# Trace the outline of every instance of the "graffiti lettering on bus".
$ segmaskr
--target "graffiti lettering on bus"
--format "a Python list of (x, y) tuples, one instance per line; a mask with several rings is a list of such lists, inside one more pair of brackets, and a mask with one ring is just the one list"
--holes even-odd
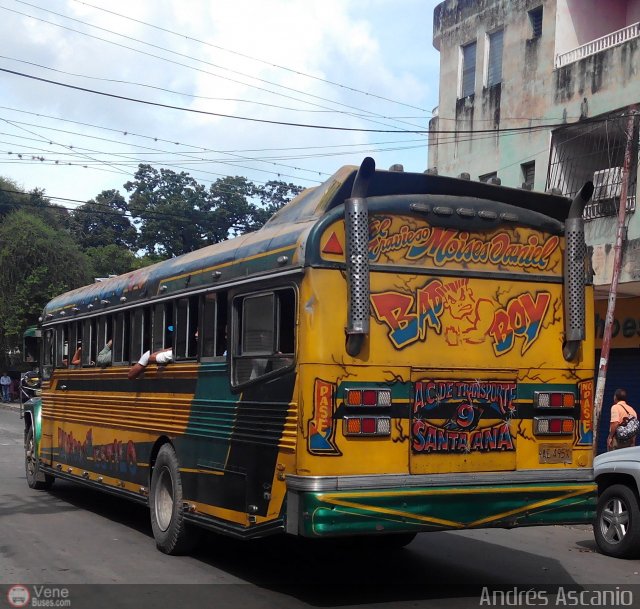
[(413, 293), (388, 291), (371, 294), (372, 311), (376, 320), (388, 327), (388, 336), (395, 348), (402, 349), (417, 341), (426, 341), (429, 328), (439, 335), (443, 333), (448, 345), (477, 344), (484, 342), (489, 337), (492, 341), (495, 354), (500, 356), (511, 351), (518, 337), (522, 339), (522, 354), (526, 352), (538, 337), (552, 296), (547, 292), (523, 293), (510, 300), (504, 307), (487, 298), (476, 296), (468, 278), (444, 282), (433, 278)]
[(465, 264), (489, 264), (501, 267), (511, 267), (544, 270), (549, 268), (552, 256), (558, 249), (560, 241), (559, 236), (551, 236), (545, 240), (539, 235), (528, 235), (526, 242), (518, 242), (516, 236), (507, 232), (499, 232), (487, 239), (480, 236), (472, 236), (470, 232), (436, 227), (422, 226), (413, 228), (408, 224), (402, 224), (396, 231), (392, 231), (392, 219), (388, 217), (373, 218), (370, 224), (369, 257), (372, 262), (378, 261), (382, 255), (403, 251), (406, 259), (414, 261), (427, 258), (438, 267), (454, 262)]
[(137, 470), (137, 457), (135, 443), (131, 440), (121, 440), (115, 439), (111, 442), (99, 445), (93, 445), (93, 430), (89, 429), (86, 433), (85, 440), (81, 442), (73, 436), (73, 431), (65, 432), (62, 428), (58, 428), (59, 458), (64, 461), (88, 467), (88, 463), (92, 460), (94, 468), (105, 470), (111, 470), (115, 472), (135, 474)]

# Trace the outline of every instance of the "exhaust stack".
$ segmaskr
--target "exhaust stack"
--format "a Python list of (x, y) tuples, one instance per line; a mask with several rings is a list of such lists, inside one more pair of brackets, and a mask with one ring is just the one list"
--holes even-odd
[(563, 355), (566, 361), (573, 361), (576, 357), (580, 346), (585, 337), (585, 266), (586, 250), (583, 215), (585, 205), (590, 200), (594, 190), (593, 182), (587, 182), (577, 194), (572, 202), (567, 220), (565, 222), (565, 248), (564, 259), (565, 279), (564, 284), (565, 318), (565, 343), (563, 349)]
[(359, 168), (352, 188), (351, 197), (345, 200), (345, 230), (347, 295), (348, 299), (346, 337), (346, 351), (352, 358), (359, 354), (363, 346), (365, 337), (369, 334), (370, 312), (370, 296), (368, 250), (369, 238), (368, 206), (366, 197), (370, 180), (375, 171), (375, 161), (370, 157), (366, 157)]

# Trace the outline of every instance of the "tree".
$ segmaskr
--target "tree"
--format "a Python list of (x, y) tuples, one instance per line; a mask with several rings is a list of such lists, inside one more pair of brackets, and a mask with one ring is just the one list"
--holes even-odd
[(262, 205), (257, 210), (256, 217), (256, 221), (262, 225), (276, 212), (301, 192), (305, 189), (292, 183), (286, 183), (282, 181), (272, 181), (267, 182), (264, 186), (258, 187), (256, 193)]
[(140, 267), (135, 256), (130, 250), (123, 246), (114, 243), (108, 245), (86, 248), (84, 252), (90, 261), (93, 277), (107, 277), (110, 275), (118, 275), (123, 274)]
[[(0, 359), (5, 358), (8, 350), (20, 345), (22, 333), (27, 326), (36, 323), (46, 302), (59, 293), (87, 284), (91, 281), (90, 266), (87, 258), (67, 232), (48, 224), (42, 219), (25, 210), (10, 212), (0, 226)], [(0, 361), (0, 366), (7, 363)]]
[(91, 200), (75, 209), (72, 213), (71, 231), (83, 249), (97, 248), (116, 245), (134, 252), (137, 244), (137, 233), (135, 229), (127, 215), (128, 209), (127, 203), (123, 196), (116, 190), (105, 190)]
[(134, 180), (123, 186), (130, 193), (129, 208), (140, 229), (138, 245), (150, 255), (175, 256), (224, 240), (230, 237), (260, 228), (271, 215), (303, 189), (297, 186), (278, 181), (272, 181), (263, 186), (258, 186), (241, 176), (229, 176), (216, 180), (208, 190), (185, 172), (179, 174), (167, 169), (157, 170), (148, 165), (140, 164)]
[(177, 173), (167, 169), (157, 170), (149, 165), (140, 164), (133, 181), (127, 182), (123, 187), (130, 193), (129, 208), (139, 227), (138, 246), (150, 255), (175, 256), (203, 247), (207, 242), (204, 233), (205, 218), (210, 206), (205, 188), (185, 172)]

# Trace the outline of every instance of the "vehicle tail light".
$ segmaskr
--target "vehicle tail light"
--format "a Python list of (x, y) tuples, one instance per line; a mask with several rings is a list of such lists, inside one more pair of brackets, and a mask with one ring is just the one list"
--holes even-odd
[(575, 395), (571, 392), (534, 392), (533, 403), (534, 407), (543, 408), (573, 408), (575, 405)]
[(389, 436), (391, 430), (390, 417), (353, 417), (349, 416), (344, 418), (343, 429), (344, 436)]
[(573, 434), (574, 430), (575, 422), (574, 418), (562, 417), (534, 417), (534, 434), (539, 435), (568, 435)]
[(388, 389), (382, 389), (369, 388), (365, 389), (349, 389), (345, 390), (345, 405), (350, 406), (360, 406), (383, 407), (387, 407), (391, 406), (391, 391)]

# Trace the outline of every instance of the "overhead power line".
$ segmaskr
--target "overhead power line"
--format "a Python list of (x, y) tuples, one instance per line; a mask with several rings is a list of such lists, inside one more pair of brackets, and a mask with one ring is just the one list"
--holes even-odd
[(97, 95), (158, 107), (177, 110), (196, 114), (220, 117), (265, 124), (336, 131), (382, 133), (427, 133), (428, 131), (423, 129), (417, 130), (392, 129), (392, 130), (339, 127), (324, 125), (271, 120), (219, 113), (150, 101), (96, 90), (60, 82), (4, 68), (0, 68), (2, 72), (54, 85)]
[(564, 122), (541, 124), (533, 126), (513, 127), (498, 129), (427, 130), (423, 129), (417, 130), (392, 130), (338, 127), (318, 124), (298, 123), (255, 118), (200, 110), (134, 98), (105, 92), (60, 82), (0, 67), (0, 71), (21, 77), (97, 95), (148, 105), (192, 113), (253, 122), (286, 126), (335, 131), (376, 133), (417, 134), (440, 134), (491, 133), (496, 134), (532, 131), (562, 126)]
[[(255, 76), (249, 75), (200, 59), (184, 54), (104, 28), (34, 5), (29, 5), (35, 8), (84, 25), (136, 42), (140, 44), (219, 69), (290, 91), (315, 99), (360, 112), (366, 112), (369, 116), (363, 119), (373, 123), (382, 124), (372, 118), (381, 118), (379, 114), (335, 101), (290, 87), (269, 81)], [(180, 62), (119, 43), (50, 21), (0, 5), (0, 9), (10, 12), (91, 38), (163, 61), (203, 73), (232, 82), (264, 91), (271, 94), (281, 96), (317, 106), (323, 108), (327, 108), (316, 103), (291, 97), (287, 95), (266, 89), (250, 83), (237, 80), (227, 77)], [(413, 126), (417, 125), (403, 121), (396, 121)], [(354, 115), (349, 112), (342, 112), (346, 115)]]

